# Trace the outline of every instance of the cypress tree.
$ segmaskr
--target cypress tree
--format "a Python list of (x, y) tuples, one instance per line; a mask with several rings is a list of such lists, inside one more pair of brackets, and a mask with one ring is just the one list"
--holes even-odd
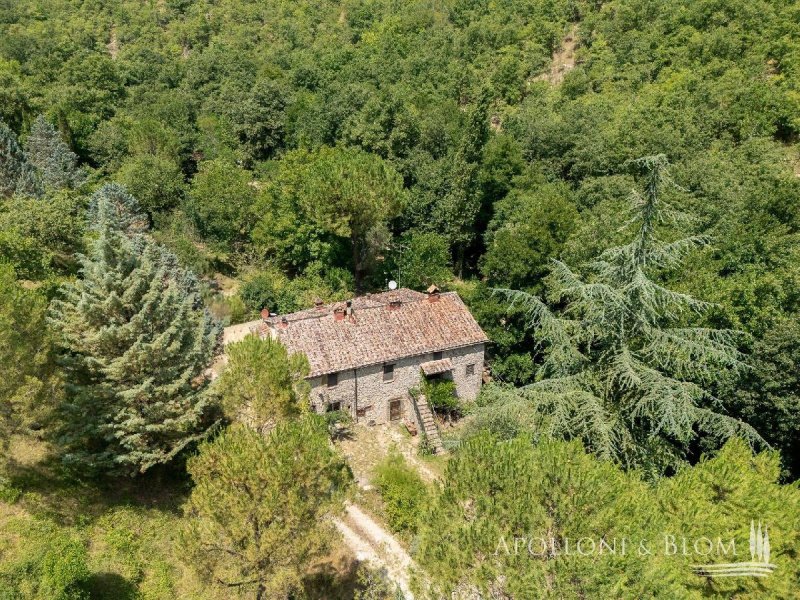
[(463, 276), (463, 272), (467, 248), (473, 241), (476, 235), (475, 226), (481, 207), (477, 176), (482, 152), (489, 135), (487, 116), (490, 100), (490, 96), (487, 90), (482, 90), (468, 117), (464, 136), (453, 158), (450, 189), (434, 208), (434, 221), (438, 230), (448, 237), (455, 254), (459, 277)]
[(42, 192), (39, 177), (32, 165), (28, 162), (14, 132), (4, 123), (0, 120), (0, 196), (9, 197), (15, 194), (34, 196), (40, 196)]
[(643, 158), (635, 163), (644, 173), (644, 191), (632, 194), (632, 241), (626, 245), (610, 248), (585, 267), (585, 278), (557, 260), (552, 267), (552, 300), (564, 310), (552, 310), (541, 298), (519, 290), (496, 290), (527, 311), (528, 320), (545, 352), (536, 383), (517, 390), (502, 389), (500, 401), (491, 409), (497, 424), (509, 422), (505, 417), (524, 418), (535, 427), (554, 435), (579, 438), (601, 455), (659, 471), (679, 463), (689, 442), (700, 432), (719, 442), (737, 434), (758, 442), (761, 438), (750, 426), (716, 411), (721, 402), (708, 391), (728, 373), (744, 366), (736, 346), (736, 331), (687, 326), (693, 317), (703, 313), (710, 304), (661, 285), (656, 279), (661, 271), (677, 267), (691, 250), (709, 242), (702, 235), (666, 242), (659, 239), (659, 227), (666, 222), (679, 223), (683, 216), (665, 201), (664, 192), (673, 185), (664, 155)]
[(131, 475), (172, 459), (187, 443), (199, 438), (208, 427), (211, 403), (204, 372), (214, 356), (220, 327), (202, 307), (196, 278), (179, 266), (176, 258), (144, 234), (136, 233), (137, 217), (135, 201), (118, 186), (106, 186), (92, 198), (94, 227), (98, 234), (87, 256), (82, 257), (82, 278), (62, 289), (62, 298), (51, 303), (50, 322), (59, 335), (66, 382), (66, 398), (60, 409), (56, 440), (62, 446), (64, 463), (81, 471)]
[(25, 144), (25, 154), (29, 163), (38, 170), (44, 185), (58, 189), (78, 187), (82, 182), (84, 177), (77, 165), (78, 157), (62, 139), (58, 131), (47, 121), (43, 115), (39, 115), (35, 120)]

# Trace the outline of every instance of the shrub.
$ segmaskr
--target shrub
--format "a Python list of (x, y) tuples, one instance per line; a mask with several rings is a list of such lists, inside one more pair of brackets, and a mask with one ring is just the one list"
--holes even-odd
[(244, 282), (240, 290), (239, 295), (246, 308), (252, 312), (257, 312), (266, 307), (275, 313), (279, 303), (279, 295), (282, 289), (286, 285), (285, 278), (281, 274), (268, 270), (256, 274)]
[(435, 380), (425, 382), (423, 391), (432, 409), (437, 412), (450, 415), (459, 412), (459, 405), (458, 400), (455, 394), (455, 383), (450, 380)]
[(396, 451), (392, 451), (376, 468), (373, 482), (377, 487), (384, 501), (389, 524), (393, 531), (398, 532), (404, 531), (415, 532), (417, 528), (417, 516), (427, 500), (428, 492), (424, 482), (416, 471), (406, 463), (405, 459)]

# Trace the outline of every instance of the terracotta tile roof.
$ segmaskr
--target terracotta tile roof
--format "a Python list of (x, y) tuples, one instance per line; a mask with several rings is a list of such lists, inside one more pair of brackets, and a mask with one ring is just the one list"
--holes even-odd
[(424, 362), (419, 366), (425, 375), (433, 375), (446, 372), (452, 370), (452, 362), (449, 357), (444, 359), (435, 360)]
[(308, 357), (311, 377), (450, 349), (487, 342), (487, 337), (457, 294), (453, 292), (439, 294), (437, 301), (429, 301), (427, 295), (407, 289), (399, 289), (394, 291), (354, 298), (350, 305), (350, 314), (337, 321), (334, 311), (348, 311), (347, 303), (341, 302), (265, 319), (260, 330), (262, 335), (274, 335), (292, 352), (304, 352)]

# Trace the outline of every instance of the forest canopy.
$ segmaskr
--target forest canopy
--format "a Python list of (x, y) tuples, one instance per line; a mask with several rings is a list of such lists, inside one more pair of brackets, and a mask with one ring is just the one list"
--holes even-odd
[[(447, 590), (482, 581), (471, 566), (449, 572), (454, 557), (437, 550), (443, 539), (474, 527), (496, 528), (491, 504), (481, 505), (477, 522), (466, 522), (459, 503), (490, 495), (496, 481), (520, 491), (542, 483), (509, 470), (505, 461), (569, 460), (591, 478), (609, 477), (614, 485), (602, 523), (615, 521), (614, 505), (666, 521), (684, 518), (668, 500), (698, 478), (722, 499), (727, 473), (740, 469), (747, 478), (795, 502), (800, 453), (800, 4), (783, 0), (408, 0), (171, 0), (157, 1), (0, 0), (0, 451), (14, 448), (21, 436), (46, 444), (59, 481), (120, 481), (119, 477), (176, 479), (189, 489), (186, 461), (197, 486), (194, 508), (211, 534), (237, 535), (211, 510), (216, 492), (236, 496), (236, 482), (206, 477), (219, 454), (233, 480), (257, 453), (291, 456), (310, 426), (318, 456), (303, 455), (304, 476), (326, 461), (343, 492), (346, 467), (328, 444), (321, 422), (306, 426), (306, 360), (280, 345), (250, 339), (232, 348), (227, 372), (214, 382), (223, 326), (256, 319), (263, 309), (278, 315), (385, 289), (389, 281), (421, 291), (432, 285), (458, 292), (488, 336), (486, 379), (492, 378), (474, 405), (462, 406), (447, 396), (448, 415), (465, 416), (442, 487), (431, 491), (399, 460), (385, 464), (382, 488), (391, 506), (413, 506), (396, 519)], [(83, 597), (91, 583), (83, 550), (83, 514), (54, 538), (65, 556), (62, 597)], [(22, 520), (15, 526), (35, 551), (0, 568), (0, 596), (56, 559), (37, 541), (51, 530)], [(516, 565), (488, 565), (493, 577), (552, 581), (572, 594), (574, 572), (520, 571)], [(278, 487), (269, 490), (275, 506), (245, 506), (242, 514), (315, 514), (315, 505), (280, 506)], [(674, 566), (639, 575), (640, 595), (650, 594)], [(244, 414), (264, 431), (277, 430), (267, 441), (229, 425)], [(289, 590), (302, 588), (303, 565), (282, 566)], [(588, 588), (612, 596), (619, 589), (598, 570)], [(26, 494), (7, 481), (0, 463), (0, 500)], [(270, 548), (255, 540), (257, 568), (263, 578)], [(448, 528), (412, 520), (411, 513), (447, 518)], [(336, 491), (324, 512), (339, 515), (344, 497)], [(327, 416), (328, 431), (349, 431), (339, 415)], [(285, 467), (284, 481), (314, 482)], [(788, 579), (776, 579), (770, 592), (779, 598)], [(708, 509), (706, 498), (691, 496), (698, 514)], [(305, 561), (323, 549), (295, 549)], [(245, 584), (267, 594), (264, 579)], [(773, 516), (783, 507), (763, 499)], [(634, 507), (631, 489), (647, 499)], [(214, 563), (243, 576), (218, 556)], [(559, 476), (543, 467), (541, 481)]]

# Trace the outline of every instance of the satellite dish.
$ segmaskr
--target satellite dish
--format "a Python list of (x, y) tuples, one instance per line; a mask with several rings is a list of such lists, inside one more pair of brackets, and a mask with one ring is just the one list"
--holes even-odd
[(395, 290), (397, 287), (397, 282), (393, 280), (392, 280), (388, 282), (388, 288), (391, 290)]

